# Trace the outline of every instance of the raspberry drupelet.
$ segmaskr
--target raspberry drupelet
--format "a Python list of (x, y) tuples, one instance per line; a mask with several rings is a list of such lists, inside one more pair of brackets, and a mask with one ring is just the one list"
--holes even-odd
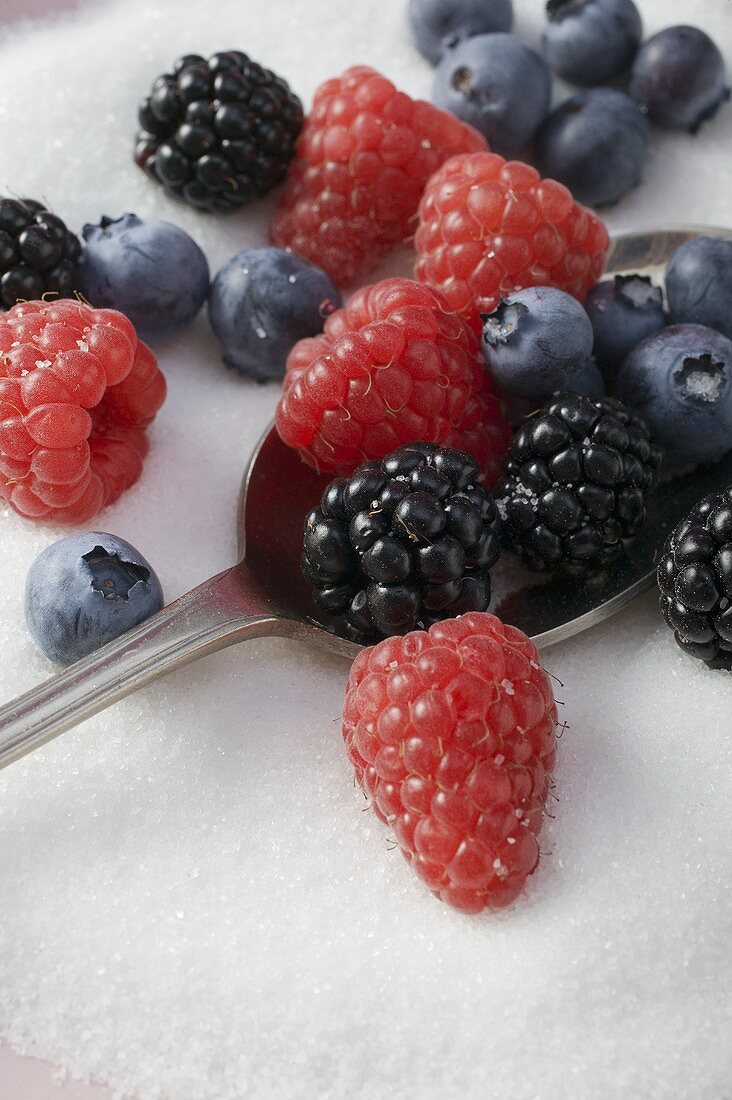
[(470, 613), (403, 636), (389, 638), (362, 652), (351, 667), (343, 713), (343, 735), (355, 775), (378, 817), (389, 825), (406, 859), (438, 898), (469, 914), (504, 907), (516, 898), (539, 862), (538, 834), (541, 828), (555, 760), (557, 712), (549, 677), (542, 668), (536, 648), (527, 636), (488, 613)]
[(418, 256), (415, 272), (419, 280), (443, 293), (452, 308), (479, 332), (480, 314), (493, 311), (502, 296), (530, 286), (552, 286), (570, 293), (581, 301), (603, 272), (610, 237), (601, 219), (575, 201), (567, 187), (551, 179), (542, 179), (536, 169), (522, 162), (508, 161), (491, 152), (453, 157), (428, 180), (419, 208), (419, 223), (415, 240)]
[(367, 66), (349, 68), (342, 77), (326, 81), (315, 93), (312, 111), (306, 121), (272, 229), (273, 243), (290, 249), (324, 269), (338, 285), (350, 285), (367, 275), (399, 244), (413, 234), (413, 221), (426, 180), (452, 155), (487, 149), (485, 139), (469, 126), (427, 102), (412, 100), (383, 76)]
[(510, 440), (510, 430), (504, 420), (492, 384), (478, 355), (478, 341), (468, 327), (452, 313), (442, 296), (412, 280), (392, 278), (358, 290), (345, 307), (327, 318), (322, 335), (298, 341), (290, 354), (275, 423), (283, 442), (299, 450), (305, 461), (322, 470), (348, 476), (364, 461), (382, 458), (405, 443), (419, 440), (464, 450), (478, 461), (487, 485), (493, 484)]
[(66, 524), (83, 524), (138, 480), (149, 444), (145, 432), (165, 399), (166, 385), (153, 354), (137, 337), (133, 325), (123, 314), (107, 309), (97, 310), (70, 300), (52, 303), (36, 301), (16, 305), (0, 319), (0, 496), (18, 513), (28, 518)]

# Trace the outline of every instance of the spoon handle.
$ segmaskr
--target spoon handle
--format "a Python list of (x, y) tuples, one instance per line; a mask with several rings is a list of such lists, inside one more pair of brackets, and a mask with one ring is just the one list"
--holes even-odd
[(199, 657), (249, 638), (274, 635), (289, 636), (297, 633), (298, 624), (273, 609), (250, 578), (244, 565), (240, 564), (203, 583), (132, 630), (23, 695), (0, 708), (0, 768), (8, 765), (78, 723), (98, 712), (162, 674), (184, 665)]

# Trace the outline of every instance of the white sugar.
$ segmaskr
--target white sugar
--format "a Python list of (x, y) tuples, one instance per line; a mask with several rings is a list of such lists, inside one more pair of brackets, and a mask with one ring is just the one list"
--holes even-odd
[[(676, 650), (649, 596), (610, 624), (545, 653), (569, 726), (561, 740), (554, 815), (541, 839), (544, 860), (521, 902), (497, 917), (465, 918), (436, 903), (414, 877), (353, 784), (338, 725), (346, 665), (292, 644), (264, 641), (210, 657), (94, 719), (0, 775), (0, 1032), (17, 1048), (142, 1100), (310, 1100), (440, 1098), (718, 1100), (728, 1089), (730, 762), (731, 678), (699, 667)], [(271, 200), (230, 218), (206, 216), (170, 203), (130, 161), (136, 104), (153, 77), (179, 53), (239, 46), (284, 75), (307, 101), (320, 81), (354, 62), (372, 62), (417, 96), (429, 94), (430, 71), (407, 42), (403, 0), (273, 0), (267, 5), (231, 0), (205, 5), (189, 0), (105, 0), (42, 31), (2, 30), (1, 192), (45, 198), (72, 226), (128, 210), (175, 221), (204, 245), (214, 271), (237, 250), (265, 244)], [(203, 316), (185, 336), (160, 349), (170, 388), (141, 484), (95, 524), (129, 538), (156, 566), (170, 598), (234, 561), (236, 495), (245, 460), (275, 406), (276, 389), (242, 382), (225, 371)], [(607, 216), (612, 225), (732, 222), (728, 177), (732, 107), (697, 135), (656, 134), (644, 184)], [(7, 699), (51, 672), (24, 633), (21, 596), (27, 566), (55, 534), (3, 514), (0, 602), (0, 697)], [(728, 46), (728, 0), (641, 0), (648, 32), (673, 22), (698, 23)], [(520, 0), (517, 27), (536, 43), (542, 4)]]

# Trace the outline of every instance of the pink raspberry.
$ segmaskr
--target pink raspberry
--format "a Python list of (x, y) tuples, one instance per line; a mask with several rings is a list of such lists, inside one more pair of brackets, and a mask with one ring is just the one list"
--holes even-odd
[(372, 68), (360, 66), (349, 69), (342, 77), (328, 80), (316, 91), (312, 109), (297, 144), (296, 157), (290, 167), (287, 184), (271, 230), (274, 244), (291, 249), (325, 270), (340, 285), (350, 285), (367, 275), (401, 242), (413, 232), (412, 223), (425, 184), (433, 172), (452, 154), (486, 149), (485, 138), (450, 114), (422, 101), (414, 101)]
[(539, 835), (555, 759), (557, 711), (549, 678), (542, 668), (536, 648), (526, 635), (489, 614), (475, 612), (399, 637), (391, 637), (362, 652), (351, 667), (343, 713), (343, 737), (359, 783), (371, 801), (376, 815), (389, 826), (407, 860), (436, 896), (468, 914), (506, 906), (516, 898), (539, 862)]
[(138, 341), (133, 324), (121, 313), (104, 309), (96, 310), (72, 300), (55, 302), (36, 301), (17, 304), (0, 318), (0, 494), (15, 511), (28, 518), (71, 524), (87, 523), (102, 507), (113, 502), (139, 478), (148, 446), (145, 431), (165, 399), (166, 386), (150, 348)]
[(501, 296), (528, 286), (551, 285), (570, 293), (582, 301), (603, 271), (610, 237), (602, 221), (591, 211), (575, 202), (569, 190), (554, 180), (542, 179), (536, 169), (522, 162), (507, 161), (491, 152), (453, 157), (428, 180), (419, 208), (419, 223), (415, 240), (418, 256), (415, 273), (420, 281), (442, 292), (454, 310), (479, 332), (481, 313), (493, 310)]
[(454, 315), (441, 295), (413, 280), (392, 278), (358, 290), (345, 307), (327, 317), (322, 335), (298, 341), (287, 359), (287, 370), (276, 418), (278, 432), (285, 443), (298, 449), (305, 461), (319, 469), (343, 475), (351, 474), (363, 461), (382, 458), (405, 443), (420, 440), (465, 450), (478, 460), (488, 485), (493, 485), (511, 433), (502, 416), (489, 376), (478, 356), (478, 342), (466, 324)]

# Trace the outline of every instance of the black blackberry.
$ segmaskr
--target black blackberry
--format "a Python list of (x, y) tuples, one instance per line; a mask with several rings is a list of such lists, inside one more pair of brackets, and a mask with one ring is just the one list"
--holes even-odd
[(684, 651), (701, 660), (711, 667), (732, 670), (732, 485), (723, 491), (709, 496), (700, 501), (667, 538), (657, 572), (661, 611), (678, 644)]
[(139, 109), (140, 126), (135, 151), (135, 162), (164, 187), (168, 194), (205, 211), (230, 211), (264, 196), (283, 179), (304, 120), (302, 106), (285, 81), (235, 49), (214, 54), (207, 60), (196, 54), (182, 56), (173, 64), (173, 72), (159, 75)]
[(75, 289), (76, 268), (81, 257), (81, 245), (79, 239), (70, 231), (59, 217), (48, 211), (42, 203), (29, 199), (0, 198), (0, 300), (4, 309), (10, 308), (20, 300), (37, 300), (47, 294), (63, 298), (71, 297)]
[(330, 615), (344, 615), (351, 632), (360, 639), (403, 633), (464, 612), (487, 610), (491, 593), (489, 572), (500, 553), (500, 518), (490, 493), (478, 482), (479, 464), (466, 453), (425, 443), (410, 443), (381, 460), (363, 463), (350, 478), (337, 478), (325, 489), (320, 506), (306, 516), (302, 567), (305, 578), (313, 585), (315, 602)]
[(608, 397), (592, 399), (572, 393), (557, 396), (525, 421), (515, 435), (509, 449), (504, 475), (494, 493), (513, 547), (531, 570), (560, 572), (579, 580), (605, 571), (620, 553), (624, 541), (634, 536), (645, 520), (645, 496), (652, 487), (661, 451), (652, 443), (645, 422), (620, 402)]

